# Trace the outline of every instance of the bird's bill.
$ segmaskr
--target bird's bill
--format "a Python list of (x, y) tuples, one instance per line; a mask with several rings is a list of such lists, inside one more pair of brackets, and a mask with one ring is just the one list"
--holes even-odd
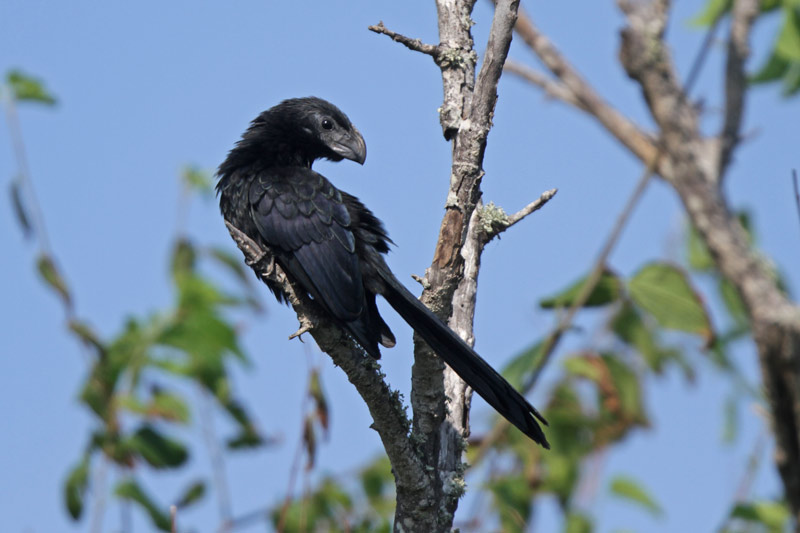
[(329, 146), (332, 151), (343, 158), (351, 160), (363, 165), (366, 159), (366, 144), (360, 132), (354, 128), (352, 134), (348, 135), (341, 140), (331, 142)]

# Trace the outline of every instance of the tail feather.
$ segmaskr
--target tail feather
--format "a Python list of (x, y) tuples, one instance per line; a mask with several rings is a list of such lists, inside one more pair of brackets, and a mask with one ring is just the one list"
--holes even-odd
[(549, 445), (542, 429), (535, 419), (547, 426), (547, 422), (541, 414), (495, 370), (455, 333), (409, 291), (387, 270), (379, 272), (386, 283), (386, 290), (383, 296), (402, 317), (425, 341), (468, 385), (500, 414), (533, 440), (549, 450)]

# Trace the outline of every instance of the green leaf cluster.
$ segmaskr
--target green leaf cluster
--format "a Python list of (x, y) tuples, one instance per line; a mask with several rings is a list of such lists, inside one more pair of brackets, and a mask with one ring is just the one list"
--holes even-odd
[(57, 104), (56, 98), (47, 90), (43, 81), (18, 69), (13, 69), (6, 73), (5, 85), (10, 96), (14, 100), (18, 102), (33, 102), (50, 106)]
[[(600, 332), (592, 334), (599, 348), (586, 348), (561, 356), (563, 373), (552, 383), (544, 415), (550, 423), (547, 433), (553, 449), (545, 452), (531, 445), (519, 432), (500, 423), (489, 433), (490, 437), (502, 427), (493, 449), (511, 463), (508, 468), (496, 469), (486, 486), (504, 531), (527, 531), (534, 501), (542, 495), (553, 495), (562, 507), (565, 531), (589, 532), (594, 530), (592, 518), (574, 502), (588, 463), (605, 449), (619, 444), (635, 430), (650, 426), (643, 388), (650, 377), (661, 377), (670, 367), (679, 370), (688, 382), (694, 380), (697, 365), (687, 358), (687, 344), (674, 342), (693, 338), (715, 367), (732, 376), (733, 389), (723, 406), (723, 440), (734, 440), (740, 403), (745, 398), (760, 398), (760, 393), (738, 372), (727, 354), (730, 345), (748, 334), (750, 328), (744, 305), (734, 287), (720, 275), (701, 238), (691, 229), (685, 234), (686, 269), (670, 262), (656, 261), (643, 265), (630, 277), (622, 277), (607, 267), (583, 306), (603, 311), (608, 318)], [(545, 360), (547, 340), (538, 340), (511, 360), (503, 373), (514, 386), (525, 390), (532, 386)], [(657, 518), (663, 516), (664, 510), (641, 481), (620, 473), (611, 479), (607, 489), (611, 496), (631, 503)], [(781, 505), (763, 502), (739, 505), (732, 511), (730, 523), (759, 522), (770, 532), (786, 525)], [(573, 305), (583, 292), (588, 275), (539, 302), (542, 308), (558, 311)], [(720, 303), (722, 329), (713, 325), (705, 297), (697, 289), (698, 284), (712, 288), (714, 301)], [(472, 462), (482, 460), (484, 443), (480, 437), (467, 454)], [(742, 213), (737, 215), (751, 242), (755, 242), (749, 215)]]
[[(245, 289), (250, 288), (242, 270), (223, 250), (198, 248), (189, 239), (181, 238), (175, 243), (170, 262), (176, 302), (171, 309), (144, 317), (129, 317), (117, 335), (105, 340), (85, 321), (73, 317), (68, 327), (94, 354), (92, 365), (80, 392), (80, 400), (95, 416), (96, 426), (81, 458), (67, 477), (64, 488), (64, 499), (69, 515), (78, 520), (83, 514), (85, 496), (90, 488), (91, 472), (100, 455), (125, 473), (125, 479), (114, 490), (115, 495), (136, 505), (149, 517), (155, 527), (167, 531), (171, 528), (166, 506), (149, 494), (136, 475), (138, 469), (176, 470), (185, 465), (190, 457), (190, 448), (176, 430), (193, 421), (191, 402), (185, 397), (186, 385), (204, 391), (230, 418), (238, 430), (226, 440), (230, 449), (251, 448), (263, 445), (266, 441), (232, 389), (229, 371), (232, 363), (248, 365), (250, 361), (239, 344), (238, 333), (228, 314), (229, 308), (260, 309), (251, 299), (228, 294), (201, 271), (203, 262), (211, 262), (231, 272)], [(38, 263), (42, 277), (66, 302), (70, 302), (70, 292), (51, 259), (44, 257)], [(206, 481), (197, 480), (170, 502), (179, 506), (189, 506), (200, 500), (205, 493)]]
[(392, 521), (395, 505), (394, 480), (388, 458), (380, 457), (363, 468), (358, 474), (359, 485), (347, 488), (347, 484), (327, 476), (313, 491), (299, 498), (290, 499), (274, 508), (270, 514), (273, 527), (277, 530), (287, 533), (299, 533), (305, 531), (347, 532), (370, 533), (389, 533), (392, 529)]
[[(780, 81), (783, 95), (788, 97), (797, 94), (800, 90), (800, 0), (762, 0), (760, 4), (761, 15), (772, 12), (779, 12), (781, 19), (779, 32), (768, 57), (759, 69), (750, 78), (750, 83), (759, 84)], [(708, 0), (702, 12), (691, 22), (696, 26), (709, 26), (719, 17), (729, 13), (733, 4), (732, 0)]]

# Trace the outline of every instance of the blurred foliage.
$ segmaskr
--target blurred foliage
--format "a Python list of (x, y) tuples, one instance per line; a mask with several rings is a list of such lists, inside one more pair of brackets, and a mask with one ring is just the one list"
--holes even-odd
[[(694, 381), (699, 360), (691, 354), (704, 354), (716, 369), (730, 377), (732, 390), (722, 409), (722, 443), (736, 439), (739, 404), (744, 401), (763, 401), (759, 389), (737, 371), (728, 353), (734, 343), (749, 335), (749, 323), (739, 296), (714, 268), (710, 255), (692, 228), (685, 233), (685, 267), (669, 262), (648, 262), (626, 279), (608, 267), (585, 305), (607, 316), (599, 332), (594, 332), (587, 348), (560, 356), (563, 371), (553, 382), (544, 414), (550, 423), (547, 433), (552, 446), (550, 452), (534, 447), (517, 431), (500, 421), (488, 434), (472, 438), (467, 456), (473, 467), (489, 461), (491, 471), (484, 486), (491, 499), (492, 510), (503, 532), (529, 531), (535, 501), (547, 494), (556, 498), (563, 512), (565, 532), (594, 532), (594, 521), (575, 500), (599, 456), (639, 430), (646, 430), (651, 424), (646, 405), (646, 386), (673, 368), (690, 384)], [(669, 513), (642, 481), (628, 474), (616, 474), (609, 482), (608, 495), (635, 505), (658, 519)], [(749, 521), (773, 532), (787, 523), (781, 511), (787, 512), (783, 503), (764, 502), (757, 504), (733, 503), (729, 522), (738, 526), (728, 531), (745, 531), (737, 525)], [(530, 383), (544, 361), (544, 340), (538, 340), (511, 360), (502, 373), (516, 386)], [(557, 311), (573, 304), (585, 281), (585, 277), (539, 302), (542, 308)], [(697, 289), (699, 285), (718, 289), (711, 297), (719, 314), (713, 322), (706, 297)], [(470, 520), (464, 530), (484, 531), (493, 518)], [(748, 232), (748, 238), (754, 241), (749, 216), (744, 212), (738, 216)], [(573, 334), (584, 335), (584, 331), (573, 329)]]
[[(186, 384), (194, 384), (209, 394), (238, 428), (238, 432), (229, 438), (229, 448), (261, 446), (266, 442), (241, 402), (235, 398), (228, 373), (231, 362), (247, 365), (248, 359), (240, 347), (235, 327), (227, 317), (226, 309), (235, 308), (253, 309), (248, 299), (228, 294), (199, 271), (198, 264), (202, 258), (228, 267), (213, 254), (198, 248), (185, 237), (175, 241), (170, 268), (177, 301), (172, 309), (145, 317), (129, 317), (116, 336), (105, 341), (86, 322), (73, 321), (70, 326), (72, 332), (88, 346), (95, 356), (85, 382), (80, 388), (80, 401), (95, 415), (97, 423), (84, 454), (65, 483), (65, 499), (70, 515), (77, 519), (83, 514), (83, 499), (92, 467), (98, 454), (128, 473), (128, 478), (114, 490), (115, 495), (139, 505), (159, 529), (169, 530), (167, 506), (159, 503), (141, 485), (134, 475), (141, 467), (174, 470), (185, 466), (190, 454), (189, 445), (176, 435), (175, 429), (193, 422), (192, 401), (185, 396)], [(197, 502), (205, 492), (205, 482), (198, 482), (172, 502), (185, 506)]]
[(395, 505), (394, 479), (388, 459), (383, 456), (366, 465), (358, 474), (358, 484), (350, 487), (347, 483), (328, 477), (324, 478), (314, 490), (298, 498), (288, 500), (281, 506), (274, 509), (270, 514), (273, 528), (284, 533), (320, 532), (387, 533), (392, 532), (392, 521)]
[[(780, 81), (783, 95), (787, 97), (792, 96), (800, 92), (800, 0), (760, 0), (761, 15), (773, 12), (778, 12), (780, 17), (780, 29), (767, 58), (757, 72), (750, 77), (750, 82), (754, 84), (770, 83)], [(733, 4), (733, 0), (707, 0), (702, 12), (692, 20), (693, 24), (699, 26), (709, 26), (720, 17), (729, 13)]]
[(18, 69), (14, 69), (6, 73), (5, 84), (10, 98), (17, 102), (32, 102), (47, 105), (55, 105), (57, 100), (49, 91), (41, 80)]
[[(81, 456), (69, 472), (64, 483), (64, 502), (70, 516), (77, 521), (83, 516), (96, 469), (111, 463), (124, 477), (113, 492), (116, 496), (139, 507), (158, 529), (169, 531), (171, 526), (167, 505), (145, 489), (138, 474), (143, 468), (171, 471), (178, 471), (188, 463), (191, 451), (181, 428), (193, 423), (195, 408), (186, 393), (198, 389), (212, 398), (221, 411), (227, 413), (237, 431), (227, 439), (229, 449), (260, 447), (267, 442), (241, 401), (235, 397), (229, 374), (232, 363), (248, 366), (248, 358), (240, 346), (239, 335), (228, 311), (260, 312), (261, 304), (253, 297), (252, 284), (241, 264), (225, 250), (199, 247), (185, 236), (177, 236), (169, 263), (175, 301), (173, 307), (139, 317), (128, 317), (115, 335), (105, 338), (94, 331), (90, 321), (77, 317), (74, 310), (74, 295), (51, 250), (41, 239), (36, 269), (43, 282), (58, 296), (65, 310), (68, 329), (85, 347), (90, 357), (90, 366), (84, 382), (79, 385), (79, 400), (94, 416), (94, 425)], [(10, 99), (9, 105), (27, 101), (52, 105), (56, 100), (40, 80), (18, 71), (8, 73), (1, 92)], [(31, 210), (32, 197), (21, 194), (30, 178), (21, 171), (11, 185), (11, 200), (19, 225), (26, 236), (33, 236)], [(207, 193), (212, 190), (210, 176), (196, 169), (186, 169), (182, 176), (186, 198), (194, 192)], [(203, 274), (202, 263), (212, 263), (233, 275), (242, 294), (229, 294), (220, 283)], [(201, 500), (206, 491), (206, 480), (195, 480), (184, 492), (168, 502), (179, 507), (189, 506)], [(39, 227), (39, 238), (45, 232)]]

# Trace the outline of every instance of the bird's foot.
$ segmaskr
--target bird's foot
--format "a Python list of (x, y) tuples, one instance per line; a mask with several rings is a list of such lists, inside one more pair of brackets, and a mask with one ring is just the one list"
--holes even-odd
[(300, 342), (304, 342), (302, 338), (302, 334), (309, 332), (311, 329), (311, 324), (305, 321), (301, 323), (300, 328), (295, 332), (289, 336), (289, 341), (295, 338), (299, 338)]

